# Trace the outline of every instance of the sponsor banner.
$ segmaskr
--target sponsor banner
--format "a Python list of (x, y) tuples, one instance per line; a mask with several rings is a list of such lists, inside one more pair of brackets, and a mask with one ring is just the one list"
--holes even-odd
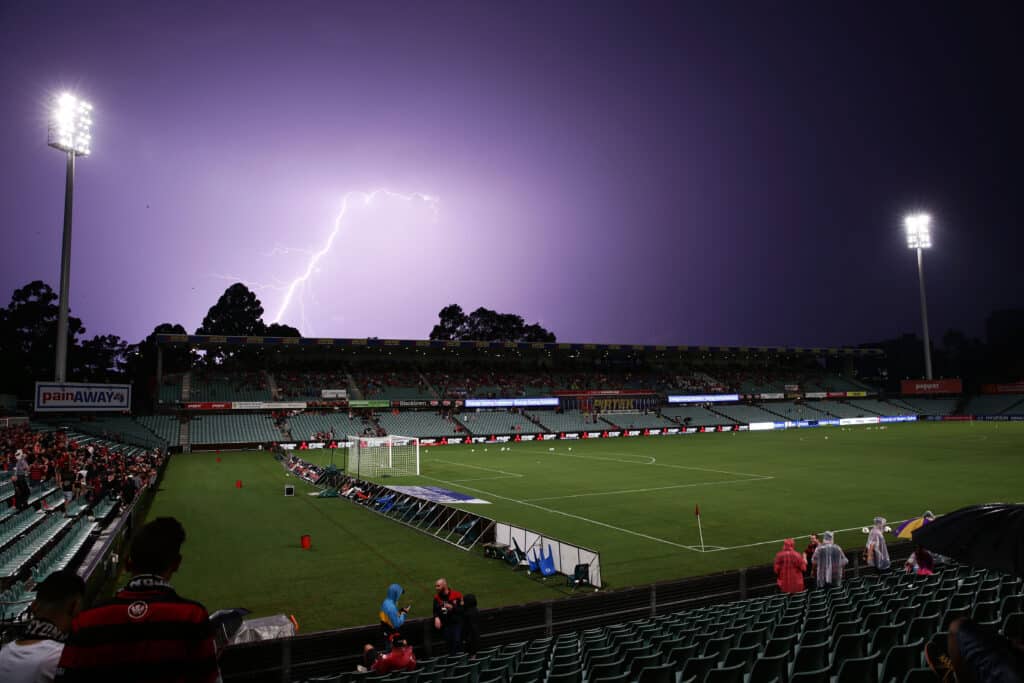
[(343, 389), (321, 389), (321, 398), (328, 399), (347, 399), (347, 390)]
[(840, 419), (836, 418), (830, 418), (828, 419), (819, 420), (818, 423), (819, 426), (841, 426)]
[(649, 390), (592, 390), (588, 391), (554, 392), (554, 395), (562, 397), (574, 397), (578, 398), (595, 397), (625, 397), (648, 396), (654, 396), (656, 392)]
[(524, 434), (522, 435), (517, 435), (516, 440), (524, 441), (526, 442), (533, 441), (538, 439), (538, 435), (534, 434)]
[(388, 400), (349, 400), (349, 408), (390, 408), (392, 403)]
[(806, 392), (804, 395), (805, 398), (814, 399), (822, 399), (827, 398), (828, 395), (827, 392)]
[(450, 504), (490, 504), (486, 500), (475, 498), (469, 495), (434, 486), (388, 486), (390, 490), (432, 502)]
[(287, 451), (295, 450), (298, 444), (292, 443), (279, 443), (279, 447)]
[(748, 426), (746, 425), (738, 425), (737, 430), (738, 431), (748, 431)]
[(304, 410), (308, 405), (304, 402), (232, 402), (229, 407), (233, 410)]
[(896, 416), (882, 416), (879, 421), (883, 424), (891, 423), (912, 422), (919, 420), (917, 415), (898, 415)]
[(696, 403), (729, 402), (735, 402), (740, 400), (739, 394), (714, 394), (710, 395), (684, 395), (668, 396), (668, 402), (671, 404), (675, 403), (679, 404)]
[(581, 438), (602, 438), (603, 434), (602, 432), (598, 432), (594, 431), (595, 432), (584, 432)]
[(959, 379), (950, 379), (928, 380), (920, 379), (922, 380), (901, 380), (901, 394), (906, 395), (952, 394), (958, 394), (962, 393), (962, 381)]
[(419, 399), (405, 399), (401, 400), (391, 400), (391, 407), (398, 408), (414, 408), (437, 407), (440, 403), (435, 400)]
[(520, 407), (558, 407), (560, 399), (556, 397), (536, 397), (534, 398), (512, 398), (490, 399), (479, 399), (469, 398), (465, 400), (465, 408), (497, 408)]
[(760, 422), (756, 423), (751, 423), (747, 426), (749, 431), (765, 431), (775, 429), (775, 423), (771, 422)]
[(798, 384), (785, 384), (783, 389), (787, 392), (799, 392), (800, 388)]
[(784, 399), (785, 395), (782, 393), (763, 393), (758, 395), (758, 398), (766, 400), (775, 400)]
[(36, 382), (34, 408), (36, 412), (108, 411), (129, 412), (131, 407), (131, 384), (105, 384)]
[(609, 431), (604, 434), (605, 438), (618, 438), (624, 435), (622, 431)]
[(629, 437), (634, 437), (642, 435), (642, 430), (627, 430), (624, 432), (624, 436)]
[(845, 398), (848, 394), (845, 392), (833, 392), (829, 391), (831, 392), (826, 392), (826, 398)]
[(542, 441), (548, 441), (557, 439), (559, 435), (552, 433), (546, 434), (537, 434), (537, 440)]
[(867, 396), (867, 391), (846, 391), (844, 396), (851, 398), (858, 398)]
[(183, 405), (186, 410), (232, 410), (232, 403), (228, 402), (188, 402)]
[(575, 440), (581, 438), (580, 433), (576, 432), (563, 432), (558, 435), (559, 440)]
[(987, 415), (983, 416), (975, 416), (975, 420), (990, 421), (1024, 421), (1024, 415)]
[(1017, 381), (1019, 382), (1009, 383), (983, 384), (980, 391), (985, 394), (1015, 394), (1019, 393), (1024, 394), (1024, 381)]
[(680, 428), (675, 428), (671, 427), (669, 428), (665, 428), (664, 433), (668, 435), (674, 435), (682, 433)]
[(880, 419), (878, 416), (872, 416), (870, 417), (840, 418), (839, 422), (840, 426), (852, 426), (861, 425), (878, 424)]
[(691, 434), (698, 433), (699, 429), (698, 427), (689, 427), (685, 428), (685, 434)]
[(972, 416), (958, 415), (945, 415), (941, 417), (943, 421), (970, 421), (974, 418)]

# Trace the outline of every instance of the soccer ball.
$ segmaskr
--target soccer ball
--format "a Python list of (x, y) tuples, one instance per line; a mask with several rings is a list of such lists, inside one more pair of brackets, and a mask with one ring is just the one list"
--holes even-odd
[(475, 453), (475, 449), (471, 449), (471, 452), (474, 453)]
[(553, 452), (555, 449), (553, 447), (549, 447), (549, 452)]
[(826, 436), (824, 437), (826, 441), (827, 440), (829, 439), (829, 436)]
[(884, 531), (887, 533), (891, 533), (892, 532), (892, 528), (888, 525), (884, 527)]
[(862, 527), (862, 529), (861, 530), (863, 534), (868, 534), (869, 532), (869, 531), (868, 527)]
[(570, 447), (569, 446), (568, 451), (572, 451), (572, 447)]

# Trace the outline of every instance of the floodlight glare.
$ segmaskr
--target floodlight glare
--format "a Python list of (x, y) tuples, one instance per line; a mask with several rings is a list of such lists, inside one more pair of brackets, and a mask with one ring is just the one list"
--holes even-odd
[(931, 215), (922, 212), (908, 215), (904, 219), (904, 225), (906, 233), (908, 247), (912, 249), (926, 249), (932, 246), (930, 233)]
[(70, 93), (65, 92), (56, 98), (54, 109), (51, 114), (48, 139), (49, 146), (79, 156), (88, 156), (91, 151), (91, 135), (90, 131), (92, 123), (91, 112), (93, 107), (89, 103), (81, 100)]

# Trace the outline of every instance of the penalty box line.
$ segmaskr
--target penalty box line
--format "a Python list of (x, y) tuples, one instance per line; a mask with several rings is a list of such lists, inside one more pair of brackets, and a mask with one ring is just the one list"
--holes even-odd
[(694, 546), (682, 544), (610, 524), (578, 515), (539, 505), (532, 502), (500, 495), (486, 490), (460, 484), (456, 482), (428, 476), (420, 475), (424, 478), (489, 496), (493, 498), (529, 507), (553, 514), (559, 515), (647, 540), (691, 551), (700, 552), (699, 546)]
[(717, 485), (722, 485), (771, 480), (775, 478), (770, 476), (763, 477), (704, 482), (690, 483), (647, 488), (620, 490), (564, 495), (528, 499), (524, 499), (525, 502), (532, 502), (570, 499), (611, 495), (642, 493)]
[[(707, 549), (702, 552), (716, 552), (743, 549), (765, 545), (781, 543), (787, 539), (773, 539), (775, 540), (762, 541), (758, 542), (727, 547), (709, 546), (705, 546)], [(839, 533), (859, 530), (864, 527), (862, 526), (848, 528), (831, 530), (835, 533)], [(810, 538), (810, 534), (803, 534), (805, 535), (789, 536), (785, 538), (791, 538), (795, 540), (799, 539)]]

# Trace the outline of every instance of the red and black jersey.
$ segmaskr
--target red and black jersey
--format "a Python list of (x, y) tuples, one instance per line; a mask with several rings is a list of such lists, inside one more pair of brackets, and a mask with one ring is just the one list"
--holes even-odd
[(220, 679), (212, 628), (207, 610), (202, 604), (180, 597), (164, 579), (158, 576), (144, 575), (134, 578), (110, 600), (80, 614), (75, 618), (58, 667), (56, 681), (143, 681), (157, 683), (212, 682)]

